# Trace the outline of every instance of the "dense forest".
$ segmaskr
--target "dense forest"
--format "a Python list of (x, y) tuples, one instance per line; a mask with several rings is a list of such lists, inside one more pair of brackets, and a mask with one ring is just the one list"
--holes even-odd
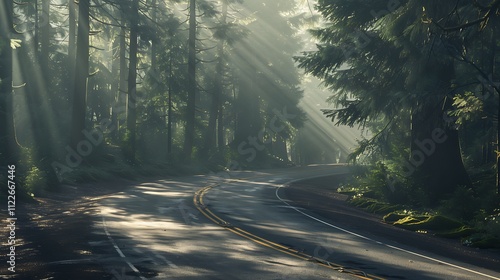
[[(180, 0), (172, 1), (146, 0), (111, 0), (49, 1), (27, 0), (22, 2), (2, 1), (0, 8), (0, 168), (4, 177), (9, 165), (15, 164), (25, 192), (31, 194), (56, 187), (62, 182), (79, 182), (117, 176), (175, 174), (190, 167), (192, 172), (278, 167), (350, 161), (363, 165), (356, 187), (386, 201), (423, 207), (439, 207), (460, 218), (494, 219), (498, 212), (500, 185), (498, 140), (500, 136), (500, 72), (499, 52), (500, 0), (397, 1), (331, 0), (307, 1)], [(317, 85), (329, 91), (329, 108), (303, 106), (303, 97), (316, 94), (323, 96)], [(359, 129), (357, 149), (350, 149), (356, 133), (345, 129), (332, 136), (333, 124)], [(321, 110), (331, 125), (316, 125), (320, 122), (311, 112)]]
[(261, 168), (336, 161), (346, 157), (353, 140), (341, 144), (330, 142), (326, 136), (319, 144), (309, 144), (319, 135), (325, 134), (316, 126), (304, 126), (308, 116), (299, 104), (303, 95), (303, 77), (292, 58), (307, 43), (300, 31), (311, 21), (312, 15), (299, 9), (305, 4), (292, 1), (150, 1), (27, 1), (20, 3), (5, 1), (2, 5), (1, 86), (1, 168), (16, 163), (18, 175), (26, 192), (34, 194), (45, 189), (56, 189), (61, 182), (79, 182), (106, 178), (110, 176), (131, 177), (136, 175), (175, 174), (185, 171), (190, 172), (229, 170), (257, 167)]
[(325, 115), (338, 124), (368, 127), (373, 135), (359, 141), (358, 147), (350, 156), (350, 160), (366, 164), (370, 168), (359, 171), (359, 179), (353, 188), (360, 195), (377, 198), (395, 204), (411, 205), (423, 209), (433, 208), (449, 216), (474, 223), (488, 229), (490, 240), (500, 240), (499, 207), (500, 183), (498, 142), (500, 138), (499, 105), (500, 99), (499, 56), (500, 0), (473, 1), (346, 1), (320, 0), (316, 7), (325, 22), (310, 32), (318, 40), (317, 49), (296, 57), (300, 67), (323, 81), (325, 86), (335, 93), (330, 98), (337, 108), (324, 110)]

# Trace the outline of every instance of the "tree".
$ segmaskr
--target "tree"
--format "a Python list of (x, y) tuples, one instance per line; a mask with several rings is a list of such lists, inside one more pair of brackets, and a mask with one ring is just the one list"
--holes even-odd
[(219, 28), (222, 29), (219, 33), (215, 32), (215, 35), (221, 36), (220, 37), (217, 44), (217, 57), (214, 81), (214, 85), (209, 116), (209, 120), (204, 151), (207, 153), (214, 148), (217, 138), (217, 145), (219, 149), (223, 149), (224, 144), (223, 125), (222, 99), (224, 86), (224, 76), (225, 60), (224, 58), (226, 34), (219, 34), (224, 32), (223, 30), (227, 28), (228, 4), (227, 0), (222, 1), (222, 10), (219, 24)]
[(136, 146), (136, 133), (137, 111), (138, 102), (137, 95), (137, 57), (138, 47), (137, 42), (138, 38), (139, 16), (139, 0), (133, 0), (130, 9), (130, 28), (129, 59), (128, 89), (127, 102), (127, 126), (129, 151), (128, 151), (130, 159), (135, 160)]
[(89, 73), (89, 43), (90, 21), (90, 0), (80, 0), (78, 9), (79, 11), (78, 24), (76, 57), (74, 85), (73, 94), (74, 92), (73, 101), (73, 105), (71, 135), (71, 145), (76, 148), (78, 144), (82, 139), (82, 132), (85, 128), (86, 112), (87, 81)]
[(68, 88), (73, 89), (74, 87), (74, 78), (75, 74), (74, 73), (75, 69), (76, 57), (76, 45), (77, 11), (77, 6), (74, 0), (68, 0), (68, 22), (69, 20), (68, 27), (68, 60), (67, 65), (70, 70), (69, 79), (69, 83)]
[(0, 77), (0, 164), (4, 167), (11, 164), (16, 164), (16, 153), (17, 147), (15, 140), (15, 135), (13, 121), (12, 88), (12, 55), (11, 40), (14, 33), (13, 26), (13, 2), (7, 0), (1, 2), (0, 7)]
[(196, 12), (196, 0), (189, 0), (189, 28), (188, 51), (188, 75), (189, 79), (188, 84), (188, 93), (186, 113), (185, 135), (184, 142), (184, 155), (189, 159), (192, 154), (193, 145), (195, 130), (196, 104), (196, 92), (197, 88), (196, 81), (196, 35), (197, 31)]
[[(447, 21), (440, 21), (433, 15), (429, 15), (430, 22), (434, 25), (435, 32), (440, 34), (450, 42), (447, 46), (450, 56), (467, 68), (461, 76), (469, 84), (466, 88), (475, 94), (484, 105), (492, 99), (494, 93), (498, 98), (496, 106), (496, 153), (497, 151), (496, 162), (497, 173), (496, 184), (497, 194), (500, 195), (500, 158), (498, 154), (500, 139), (500, 122), (497, 120), (500, 115), (500, 84), (494, 80), (498, 78), (498, 69), (497, 57), (500, 48), (498, 39), (496, 35), (500, 27), (500, 19), (499, 15), (500, 5), (500, 1), (496, 0), (486, 4), (476, 2), (472, 3), (463, 3), (457, 4), (449, 15), (442, 17)], [(483, 158), (488, 158), (489, 152), (491, 146), (487, 142), (483, 154)], [(487, 123), (494, 124), (488, 119), (493, 119), (491, 115), (482, 121), (484, 127)], [(476, 77), (475, 81), (469, 81), (471, 77)], [(479, 85), (480, 89), (470, 87)], [(446, 22), (443, 26), (441, 22)], [(456, 50), (463, 50), (462, 52)]]
[[(244, 144), (257, 137), (256, 150), (262, 151), (262, 155), (272, 155), (284, 161), (288, 161), (288, 154), (287, 141), (293, 137), (294, 129), (301, 126), (304, 120), (304, 112), (297, 106), (302, 94), (300, 87), (300, 76), (292, 58), (293, 54), (298, 50), (301, 43), (291, 26), (290, 19), (285, 15), (294, 10), (296, 3), (292, 1), (279, 1), (270, 2), (252, 1), (244, 2), (245, 10), (249, 17), (257, 17), (247, 26), (249, 33), (245, 39), (238, 42), (231, 54), (231, 63), (236, 71), (238, 83), (235, 107), (237, 125), (235, 131), (235, 135), (232, 147), (245, 151)], [(279, 115), (286, 111), (287, 118)], [(269, 129), (271, 125), (277, 129)]]
[[(337, 93), (332, 98), (340, 108), (324, 112), (339, 124), (356, 125), (383, 117), (388, 123), (383, 132), (376, 134), (375, 138), (394, 132), (396, 121), (405, 109), (411, 112), (412, 127), (408, 147), (410, 152), (403, 161), (407, 163), (402, 171), (402, 175), (412, 177), (416, 185), (422, 187), (429, 196), (430, 203), (434, 204), (451, 193), (460, 185), (471, 186), (471, 182), (467, 174), (462, 161), (458, 132), (447, 124), (442, 115), (450, 108), (455, 86), (454, 81), (456, 65), (447, 54), (446, 48), (447, 42), (440, 36), (430, 31), (425, 20), (426, 15), (435, 18), (441, 18), (452, 9), (455, 3), (447, 2), (434, 3), (430, 1), (401, 3), (387, 11), (387, 3), (378, 3), (368, 6), (362, 1), (319, 1), (317, 8), (328, 23), (325, 27), (313, 31), (313, 35), (320, 41), (317, 51), (305, 53), (297, 59), (301, 68), (322, 79), (327, 86)], [(376, 143), (376, 138), (363, 143), (365, 148), (371, 144)], [(388, 180), (388, 184), (394, 183)]]

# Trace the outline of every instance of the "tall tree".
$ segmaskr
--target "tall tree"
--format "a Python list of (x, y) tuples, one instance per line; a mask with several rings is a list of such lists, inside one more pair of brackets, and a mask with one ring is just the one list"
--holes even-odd
[(73, 147), (76, 147), (78, 143), (82, 140), (82, 132), (85, 128), (86, 111), (87, 82), (89, 74), (89, 44), (90, 22), (90, 0), (80, 0), (78, 7), (79, 13), (78, 20), (77, 45), (76, 51), (75, 78), (74, 78), (72, 123), (71, 130), (71, 143)]
[[(220, 152), (223, 150), (225, 145), (224, 132), (224, 114), (223, 110), (224, 108), (223, 104), (224, 88), (225, 64), (225, 41), (220, 39), (217, 48), (218, 58), (216, 72), (216, 93), (218, 96), (214, 103), (218, 104), (217, 113), (217, 146)], [(227, 25), (228, 9), (228, 4), (229, 4), (227, 0), (222, 0), (222, 12), (221, 23), (223, 26)], [(215, 104), (214, 107), (215, 110)]]
[(128, 69), (126, 57), (127, 48), (126, 39), (126, 26), (125, 13), (121, 10), (121, 23), (119, 39), (119, 67), (120, 71), (119, 78), (119, 89), (117, 93), (115, 104), (116, 110), (113, 110), (114, 113), (118, 121), (116, 123), (118, 135), (121, 129), (121, 123), (124, 121), (119, 117), (120, 111), (119, 113), (117, 109), (122, 106), (126, 106), (126, 97), (128, 92), (127, 85), (127, 81)]
[(40, 65), (43, 71), (42, 74), (47, 75), (48, 74), (49, 56), (50, 40), (51, 36), (50, 31), (51, 33), (50, 16), (50, 1), (42, 1), (42, 18), (44, 23), (41, 27), (41, 33), (40, 31), (41, 36), (40, 45), (40, 54), (39, 59)]
[(204, 150), (207, 153), (214, 148), (217, 143), (219, 150), (223, 149), (224, 143), (224, 139), (223, 130), (224, 132), (222, 105), (222, 99), (224, 87), (225, 61), (225, 42), (227, 39), (227, 33), (228, 0), (222, 0), (222, 10), (218, 25), (218, 29), (215, 34), (218, 40), (217, 47), (217, 57), (214, 81), (213, 80), (214, 86), (209, 115), (209, 120)]
[(0, 7), (0, 93), (0, 164), (4, 167), (11, 164), (15, 164), (16, 149), (13, 120), (12, 89), (12, 49), (10, 45), (12, 37), (14, 33), (13, 26), (13, 1), (6, 0), (1, 2)]
[(69, 84), (68, 88), (74, 89), (73, 81), (74, 83), (74, 76), (76, 57), (75, 50), (76, 52), (76, 45), (77, 11), (77, 6), (74, 0), (68, 0), (68, 9), (69, 13), (68, 20), (69, 21), (68, 26), (68, 62), (67, 64), (70, 71), (69, 78)]
[(139, 0), (133, 0), (131, 4), (129, 16), (130, 14), (129, 57), (128, 88), (127, 103), (127, 122), (128, 140), (129, 158), (135, 161), (136, 145), (136, 133), (137, 111), (138, 100), (137, 97), (137, 66), (138, 44), (139, 12)]
[[(284, 150), (287, 151), (285, 138), (293, 136), (293, 129), (302, 125), (304, 119), (302, 110), (297, 106), (303, 92), (299, 89), (300, 81), (298, 71), (291, 56), (299, 49), (300, 41), (295, 35), (295, 31), (291, 27), (290, 18), (286, 15), (294, 10), (296, 3), (292, 1), (278, 0), (273, 2), (249, 1), (242, 3), (248, 16), (256, 19), (246, 26), (250, 32), (247, 37), (235, 44), (235, 48), (231, 55), (231, 62), (238, 71), (238, 83), (237, 100), (234, 105), (237, 113), (235, 135), (232, 147), (240, 147), (240, 153), (245, 151), (244, 143), (252, 141), (254, 147), (264, 155), (273, 153), (287, 160)], [(266, 133), (262, 133), (265, 129)]]
[(196, 102), (197, 81), (196, 78), (196, 36), (197, 30), (196, 7), (196, 0), (189, 0), (189, 28), (188, 51), (188, 93), (186, 113), (185, 135), (184, 142), (184, 154), (188, 160), (191, 157), (192, 153), (195, 134)]
[(158, 7), (157, 0), (152, 0), (151, 4), (152, 14), (151, 18), (153, 26), (153, 37), (151, 41), (151, 67), (152, 71), (157, 72), (157, 64), (158, 44), (159, 42), (158, 38), (158, 34), (159, 35), (157, 31), (158, 27)]
[[(324, 80), (325, 84), (337, 93), (332, 98), (341, 109), (327, 110), (326, 114), (340, 123), (350, 125), (361, 124), (384, 116), (387, 121), (386, 132), (396, 128), (397, 118), (404, 115), (404, 111), (411, 111), (412, 123), (410, 153), (406, 155), (406, 164), (402, 174), (413, 178), (417, 186), (422, 186), (428, 195), (431, 203), (435, 203), (449, 195), (460, 185), (470, 186), (471, 182), (464, 167), (461, 154), (458, 132), (453, 128), (448, 126), (443, 119), (443, 113), (450, 107), (454, 92), (454, 74), (456, 66), (447, 53), (446, 47), (449, 42), (432, 32), (426, 20), (426, 15), (436, 19), (444, 18), (455, 6), (456, 2), (410, 1), (391, 6), (387, 12), (387, 3), (375, 3), (369, 6), (364, 5), (364, 1), (353, 1), (349, 2), (320, 0), (317, 7), (322, 15), (330, 24), (313, 32), (314, 36), (321, 41), (317, 51), (305, 53), (298, 61), (306, 71)], [(381, 137), (384, 133), (379, 133), (374, 138)], [(367, 143), (377, 143), (373, 139)]]

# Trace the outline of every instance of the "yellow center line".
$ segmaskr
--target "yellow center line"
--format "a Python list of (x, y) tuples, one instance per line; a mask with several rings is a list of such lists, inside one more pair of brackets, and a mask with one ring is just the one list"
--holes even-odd
[[(385, 280), (385, 279), (373, 275), (365, 274), (363, 272), (355, 270), (344, 269), (343, 266), (335, 263), (320, 259), (298, 251), (255, 235), (237, 227), (233, 226), (212, 212), (203, 202), (203, 196), (211, 189), (218, 185), (210, 185), (196, 192), (193, 198), (193, 202), (195, 206), (203, 215), (216, 224), (219, 225), (236, 234), (266, 247), (270, 248), (307, 261), (315, 261), (321, 266), (341, 272), (349, 273), (358, 278), (369, 280), (375, 279), (380, 280)], [(365, 275), (358, 275), (363, 274)]]

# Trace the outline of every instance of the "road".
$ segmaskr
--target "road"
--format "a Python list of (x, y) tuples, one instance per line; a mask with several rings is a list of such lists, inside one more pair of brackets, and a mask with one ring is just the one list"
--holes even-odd
[(140, 184), (122, 192), (111, 195), (100, 201), (101, 218), (95, 224), (93, 231), (100, 241), (90, 244), (101, 252), (102, 265), (119, 280), (128, 279), (500, 279), (500, 272), (477, 267), (386, 240), (381, 236), (371, 236), (368, 232), (358, 233), (355, 228), (340, 227), (334, 222), (311, 214), (308, 210), (291, 206), (285, 198), (286, 183), (304, 178), (347, 173), (347, 166), (315, 166), (256, 172), (236, 172), (179, 178)]

